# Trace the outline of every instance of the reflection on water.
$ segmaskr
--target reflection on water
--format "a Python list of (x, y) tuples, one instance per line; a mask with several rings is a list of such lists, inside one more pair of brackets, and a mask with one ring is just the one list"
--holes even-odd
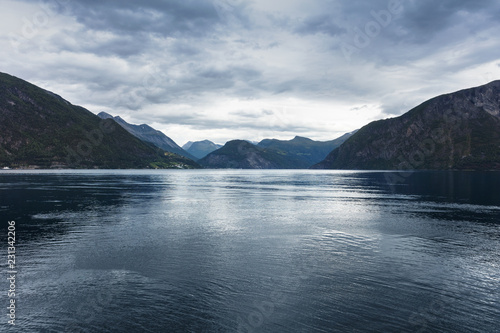
[(500, 315), (500, 186), (500, 172), (410, 172), (403, 183), (388, 184), (386, 172), (216, 170), (180, 171), (118, 171), (0, 172), (0, 223), (6, 231), (8, 219), (17, 221), (18, 303), (16, 329), (25, 332), (387, 332), (497, 332)]

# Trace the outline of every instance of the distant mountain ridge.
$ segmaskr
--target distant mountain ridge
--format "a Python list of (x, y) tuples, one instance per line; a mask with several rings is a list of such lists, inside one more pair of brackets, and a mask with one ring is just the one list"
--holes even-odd
[(220, 168), (243, 169), (294, 169), (307, 168), (300, 159), (293, 156), (288, 156), (284, 152), (263, 148), (243, 140), (234, 140), (228, 142), (221, 148), (209, 154), (197, 162), (207, 168)]
[(192, 155), (198, 159), (200, 159), (206, 156), (210, 153), (222, 147), (222, 145), (216, 144), (211, 141), (207, 140), (202, 140), (204, 141), (200, 141), (192, 142), (190, 141), (183, 146), (182, 148)]
[(230, 168), (253, 169), (307, 169), (313, 164), (324, 159), (326, 155), (352, 135), (352, 133), (348, 133), (337, 139), (325, 142), (321, 142), (298, 136), (291, 140), (287, 141), (272, 139), (267, 139), (263, 140), (256, 145), (244, 140), (234, 140), (227, 143), (220, 149), (213, 151), (198, 162), (205, 167), (212, 168)]
[(133, 136), (110, 119), (101, 119), (86, 109), (74, 105), (55, 94), (11, 75), (0, 73), (0, 167), (21, 168), (183, 168), (199, 168), (198, 164), (184, 157), (166, 152)]
[(105, 112), (101, 112), (97, 115), (103, 119), (113, 119), (121, 126), (130, 133), (141, 140), (147, 142), (151, 143), (160, 148), (168, 152), (174, 153), (191, 159), (193, 160), (197, 160), (197, 158), (183, 149), (179, 146), (170, 138), (160, 131), (155, 129), (150, 126), (145, 124), (137, 125), (131, 124), (122, 119), (120, 116), (113, 116)]
[(296, 157), (304, 162), (303, 164), (309, 167), (321, 161), (333, 150), (338, 147), (357, 131), (345, 134), (337, 139), (323, 142), (319, 141), (315, 141), (308, 138), (297, 136), (293, 139), (289, 141), (273, 139), (265, 139), (258, 143), (259, 147), (278, 150), (287, 152), (287, 154), (296, 156)]
[(481, 170), (500, 169), (500, 81), (494, 81), (485, 85), (435, 97), (425, 102), (399, 117), (373, 122), (365, 126), (313, 168), (334, 169), (442, 169)]

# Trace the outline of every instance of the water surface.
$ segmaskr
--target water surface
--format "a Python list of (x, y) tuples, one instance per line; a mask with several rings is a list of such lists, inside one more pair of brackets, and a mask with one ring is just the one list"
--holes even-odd
[[(336, 171), (176, 170), (172, 171), (78, 171), (0, 172), (0, 222), (6, 236), (7, 220), (17, 221), (17, 309), (16, 331), (31, 332), (497, 332), (500, 324), (500, 172), (429, 172), (407, 173), (403, 182), (391, 183), (387, 173)], [(11, 331), (7, 324), (5, 312), (1, 330)], [(6, 242), (2, 242), (1, 252), (6, 253)]]

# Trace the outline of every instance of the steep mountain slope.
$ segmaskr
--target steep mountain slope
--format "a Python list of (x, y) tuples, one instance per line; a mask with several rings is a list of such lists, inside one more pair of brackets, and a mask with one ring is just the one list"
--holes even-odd
[(202, 159), (198, 161), (202, 166), (209, 168), (223, 168), (246, 169), (294, 169), (307, 168), (308, 166), (303, 160), (296, 157), (285, 152), (256, 146), (246, 141), (240, 140), (235, 140), (227, 143), (221, 148), (211, 153)]
[(310, 166), (321, 161), (331, 152), (338, 147), (350, 137), (355, 132), (344, 135), (334, 140), (324, 142), (316, 141), (303, 137), (296, 136), (294, 139), (287, 141), (272, 139), (265, 139), (258, 143), (259, 147), (284, 151), (302, 160), (309, 166)]
[(342, 169), (473, 169), (477, 170), (500, 169), (500, 81), (495, 81), (486, 85), (436, 97), (423, 103), (400, 117), (373, 122), (364, 127), (328, 156), (325, 160), (314, 166), (314, 168)]
[(48, 168), (53, 167), (64, 168), (68, 167), (75, 168), (187, 168), (199, 167), (196, 163), (183, 157), (163, 151), (138, 139), (119, 126), (111, 119), (103, 120), (84, 108), (73, 105), (57, 95), (8, 74), (0, 73), (0, 167), (14, 167)]
[(187, 152), (194, 156), (198, 159), (200, 159), (206, 156), (210, 153), (222, 147), (222, 145), (219, 145), (212, 142), (208, 140), (203, 140), (205, 141), (190, 142), (186, 143), (183, 147)]
[(114, 117), (106, 112), (102, 112), (97, 115), (103, 119), (113, 119), (121, 126), (130, 133), (141, 140), (147, 142), (151, 143), (157, 147), (167, 152), (170, 152), (195, 160), (198, 158), (187, 152), (175, 143), (172, 139), (167, 136), (162, 132), (153, 128), (148, 125), (144, 124), (140, 125), (136, 125), (130, 124), (118, 116)]

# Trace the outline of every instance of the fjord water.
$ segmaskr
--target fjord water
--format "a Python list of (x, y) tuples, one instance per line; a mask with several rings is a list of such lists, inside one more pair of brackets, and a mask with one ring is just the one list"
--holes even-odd
[[(381, 172), (311, 171), (176, 170), (172, 171), (114, 171), (0, 172), (0, 215), (5, 237), (0, 250), (7, 255), (7, 221), (16, 220), (17, 308), (15, 329), (7, 325), (7, 299), (3, 297), (2, 331), (43, 332), (498, 332), (500, 319), (500, 172), (409, 172), (393, 183), (393, 174)], [(3, 280), (2, 289), (8, 290), (8, 281)], [(6, 272), (6, 260), (2, 260), (2, 271)]]

